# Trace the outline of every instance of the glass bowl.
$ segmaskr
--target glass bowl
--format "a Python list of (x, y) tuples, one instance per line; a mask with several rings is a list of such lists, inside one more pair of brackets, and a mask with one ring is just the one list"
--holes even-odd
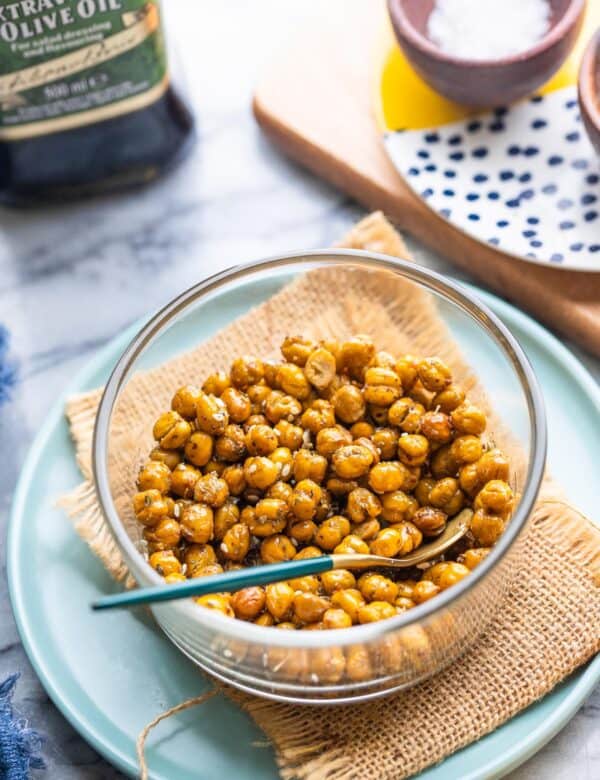
[[(128, 568), (140, 586), (160, 584), (163, 580), (147, 563), (139, 526), (132, 517), (131, 504), (137, 470), (153, 445), (151, 432), (158, 410), (167, 409), (172, 392), (185, 382), (201, 384), (208, 370), (199, 377), (184, 375), (176, 368), (164, 384), (164, 398), (156, 399), (154, 393), (143, 395), (136, 388), (136, 376), (196, 347), (303, 274), (326, 272), (333, 283), (327, 294), (343, 296), (345, 280), (360, 278), (387, 289), (380, 307), (393, 309), (395, 284), (416, 293), (429, 292), (443, 321), (480, 379), (504, 434), (508, 431), (521, 453), (511, 464), (511, 484), (519, 499), (510, 523), (489, 556), (467, 578), (428, 601), (389, 620), (344, 629), (315, 631), (284, 631), (232, 619), (187, 600), (164, 603), (151, 608), (157, 623), (180, 650), (207, 673), (247, 692), (282, 701), (308, 703), (339, 703), (363, 700), (416, 684), (451, 663), (478, 638), (502, 603), (521, 564), (525, 529), (543, 477), (546, 447), (546, 427), (541, 393), (530, 365), (518, 343), (495, 315), (464, 288), (412, 263), (368, 252), (339, 249), (296, 253), (232, 268), (205, 280), (183, 293), (152, 317), (124, 351), (107, 384), (99, 408), (93, 440), (93, 471), (100, 505)], [(284, 314), (295, 330), (287, 335), (304, 335), (311, 326), (300, 307)], [(219, 349), (215, 349), (213, 370), (224, 368)], [(278, 322), (258, 322), (264, 331), (277, 330)]]

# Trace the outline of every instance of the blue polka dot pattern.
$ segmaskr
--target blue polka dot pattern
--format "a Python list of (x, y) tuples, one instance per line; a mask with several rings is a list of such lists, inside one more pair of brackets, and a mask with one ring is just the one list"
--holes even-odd
[(386, 148), (399, 171), (407, 178), (408, 183), (439, 214), (482, 242), (530, 260), (600, 272), (600, 161), (594, 153), (581, 124), (575, 86), (566, 88), (473, 118), (435, 128), (388, 133), (383, 137)]

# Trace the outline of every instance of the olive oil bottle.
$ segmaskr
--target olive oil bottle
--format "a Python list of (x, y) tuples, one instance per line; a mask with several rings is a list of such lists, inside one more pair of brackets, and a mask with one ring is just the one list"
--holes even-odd
[(57, 202), (134, 186), (154, 179), (182, 156), (193, 136), (193, 121), (189, 110), (171, 82), (165, 48), (159, 2), (153, 0), (0, 0), (0, 202), (26, 206), (44, 202)]

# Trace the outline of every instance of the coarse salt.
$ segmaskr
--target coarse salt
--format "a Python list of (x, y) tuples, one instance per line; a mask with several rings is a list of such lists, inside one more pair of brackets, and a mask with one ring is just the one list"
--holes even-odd
[(476, 60), (495, 60), (518, 54), (530, 48), (546, 34), (550, 26), (551, 8), (547, 0), (437, 0), (428, 20), (427, 35), (443, 52), (463, 59)]

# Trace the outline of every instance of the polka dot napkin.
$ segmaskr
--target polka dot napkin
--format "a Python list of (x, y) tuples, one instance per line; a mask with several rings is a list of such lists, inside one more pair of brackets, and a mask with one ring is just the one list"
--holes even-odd
[(512, 106), (433, 129), (390, 132), (385, 134), (384, 141), (392, 161), (411, 187), (437, 213), (474, 237), (527, 260), (600, 272), (600, 163), (586, 135), (580, 118), (575, 87), (571, 86)]

